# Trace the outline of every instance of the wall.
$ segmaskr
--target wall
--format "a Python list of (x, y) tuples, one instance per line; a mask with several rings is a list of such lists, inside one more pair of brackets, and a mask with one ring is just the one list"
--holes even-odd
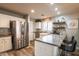
[(34, 22), (33, 23), (32, 19), (30, 19), (30, 15), (28, 19), (29, 27), (29, 41), (33, 40), (34, 38), (34, 26), (33, 28)]
[(31, 20), (29, 23), (29, 40), (33, 40), (33, 22)]

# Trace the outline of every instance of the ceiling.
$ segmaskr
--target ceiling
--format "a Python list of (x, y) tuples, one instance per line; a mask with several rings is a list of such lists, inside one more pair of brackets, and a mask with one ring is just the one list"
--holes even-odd
[[(58, 8), (58, 11), (60, 11), (60, 15), (66, 14), (74, 12), (78, 12), (79, 10), (79, 4), (77, 3), (57, 3), (53, 4), (47, 3), (22, 3), (24, 4), (20, 3), (11, 3), (7, 4), (9, 3), (1, 4), (0, 2), (0, 7), (13, 11), (19, 12), (24, 14), (28, 14), (32, 17), (30, 18), (38, 19), (36, 18), (49, 17), (53, 16), (51, 17), (56, 16), (57, 16), (57, 11), (56, 13), (55, 8)], [(36, 12), (32, 13), (29, 11), (32, 10), (33, 8), (35, 11)], [(42, 17), (42, 15), (43, 15), (43, 16)]]

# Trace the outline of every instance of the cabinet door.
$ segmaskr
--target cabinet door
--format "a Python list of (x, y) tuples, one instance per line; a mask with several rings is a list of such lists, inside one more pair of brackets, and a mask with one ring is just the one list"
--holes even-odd
[(0, 13), (0, 27), (5, 27), (9, 28), (9, 21), (10, 17), (6, 15), (1, 15)]
[(8, 40), (8, 49), (12, 49), (12, 42), (10, 37)]
[(3, 52), (4, 50), (4, 42), (1, 38), (0, 40), (0, 52)]
[(12, 48), (11, 38), (10, 37), (6, 37), (4, 40), (4, 48), (5, 52), (7, 50), (13, 49)]

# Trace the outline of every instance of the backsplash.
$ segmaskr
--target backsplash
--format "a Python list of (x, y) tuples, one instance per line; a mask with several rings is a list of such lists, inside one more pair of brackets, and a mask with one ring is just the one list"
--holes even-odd
[(0, 35), (10, 35), (10, 29), (8, 28), (0, 28)]

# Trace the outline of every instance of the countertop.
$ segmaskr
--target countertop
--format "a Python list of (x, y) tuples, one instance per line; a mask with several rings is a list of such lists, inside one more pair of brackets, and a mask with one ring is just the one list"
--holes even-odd
[(66, 34), (65, 33), (61, 35), (54, 34), (50, 34), (45, 36), (41, 36), (40, 38), (36, 38), (35, 41), (37, 41), (48, 44), (53, 45), (59, 47), (60, 47), (60, 46), (62, 42), (66, 37)]
[(0, 35), (0, 39), (2, 37), (7, 37), (12, 35)]

